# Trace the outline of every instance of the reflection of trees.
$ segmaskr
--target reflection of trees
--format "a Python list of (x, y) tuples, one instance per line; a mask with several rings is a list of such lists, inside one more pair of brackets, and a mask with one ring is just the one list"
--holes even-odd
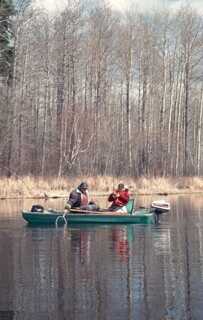
[[(141, 319), (154, 319), (160, 315), (160, 310), (153, 307), (158, 298), (161, 309), (164, 304), (163, 290), (164, 286), (163, 273), (160, 278), (160, 266), (165, 267), (163, 260), (163, 243), (159, 254), (159, 258), (155, 257), (151, 249), (152, 239), (151, 227), (131, 227), (116, 227), (96, 229), (75, 228), (67, 229), (63, 235), (63, 229), (46, 229), (37, 228), (25, 230), (26, 242), (22, 241), (17, 247), (15, 264), (16, 270), (15, 278), (17, 281), (15, 295), (15, 309), (21, 310), (25, 308), (31, 319), (35, 319), (34, 315), (48, 314), (51, 319), (59, 319), (67, 316), (71, 319), (82, 319), (86, 318), (107, 319), (110, 310), (112, 317), (117, 316), (121, 319), (131, 319), (135, 317)], [(126, 241), (127, 246), (125, 251), (116, 251), (111, 240), (113, 235), (115, 241)], [(158, 286), (159, 290), (153, 295), (154, 289)], [(115, 230), (118, 236), (115, 240)], [(163, 242), (163, 235), (159, 240)]]
[(17, 215), (19, 215), (20, 210), (21, 212), (22, 204), (22, 200), (16, 200), (8, 199), (10, 200), (5, 200), (1, 201), (0, 199), (0, 217), (8, 219), (8, 218), (12, 218)]
[(14, 266), (13, 262), (14, 256), (13, 245), (14, 247), (14, 241), (11, 235), (6, 231), (1, 231), (0, 236), (0, 244), (1, 242), (0, 251), (1, 262), (0, 279), (0, 319), (6, 319), (10, 320), (13, 319), (13, 301), (14, 271)]
[(201, 215), (202, 213), (201, 206), (198, 211), (198, 223), (197, 225), (198, 233), (197, 233), (199, 241), (199, 248), (200, 264), (200, 272), (202, 280), (203, 278), (203, 228), (201, 222)]
[(62, 259), (63, 251), (64, 247), (60, 246), (57, 240), (57, 234), (55, 229), (45, 228), (26, 228), (20, 238), (20, 242), (16, 242), (15, 247), (15, 255), (14, 262), (15, 268), (14, 273), (15, 281), (15, 285), (13, 289), (14, 293), (14, 308), (16, 312), (21, 315), (21, 319), (40, 319), (46, 317), (52, 319), (59, 319), (63, 308), (61, 310), (63, 294), (60, 297), (60, 293), (64, 291), (63, 288), (58, 287), (64, 282), (61, 278), (64, 274), (64, 265)]
[(5, 305), (18, 314), (21, 320), (54, 319), (97, 319), (136, 319), (143, 320), (166, 319), (202, 319), (200, 314), (202, 301), (203, 276), (202, 221), (201, 209), (195, 213), (192, 201), (181, 196), (177, 201), (172, 203), (172, 211), (162, 219), (160, 226), (145, 226), (137, 225), (125, 226), (121, 225), (89, 227), (73, 226), (66, 228), (31, 228), (15, 226), (12, 233), (3, 229), (0, 235), (1, 245), (0, 251), (1, 261), (0, 283), (1, 287), (0, 296), (0, 310), (5, 310)]
[[(170, 303), (166, 309), (169, 315), (175, 315), (175, 319), (193, 319), (194, 313), (196, 312), (195, 301), (198, 301), (198, 294), (197, 289), (199, 286), (199, 276), (197, 276), (198, 280), (196, 279), (195, 272), (195, 265), (198, 266), (199, 252), (197, 255), (197, 251), (199, 246), (199, 240), (197, 236), (195, 221), (196, 221), (196, 214), (194, 211), (193, 201), (189, 198), (181, 197), (174, 203), (173, 214), (174, 214), (173, 223), (171, 227), (171, 252), (168, 258), (171, 257), (171, 262), (168, 267), (168, 271), (171, 273), (169, 285), (167, 289), (170, 296)], [(197, 273), (199, 274), (199, 269)]]

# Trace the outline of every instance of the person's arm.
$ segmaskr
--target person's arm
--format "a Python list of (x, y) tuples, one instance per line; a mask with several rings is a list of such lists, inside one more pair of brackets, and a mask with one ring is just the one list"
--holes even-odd
[(76, 203), (77, 205), (78, 200), (78, 196), (76, 192), (74, 191), (73, 190), (70, 194), (69, 198), (67, 202), (67, 205), (68, 203), (71, 207), (71, 208), (75, 207)]
[(116, 194), (115, 193), (111, 193), (108, 198), (109, 203), (110, 202), (113, 202), (116, 198)]

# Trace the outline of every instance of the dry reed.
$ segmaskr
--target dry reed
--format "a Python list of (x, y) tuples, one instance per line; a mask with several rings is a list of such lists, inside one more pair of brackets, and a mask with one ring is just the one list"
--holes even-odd
[(70, 190), (77, 187), (81, 181), (88, 181), (90, 192), (93, 194), (107, 194), (117, 186), (121, 182), (128, 186), (131, 193), (134, 194), (156, 194), (165, 193), (170, 194), (203, 192), (203, 178), (201, 177), (168, 178), (158, 177), (149, 178), (143, 177), (138, 178), (128, 177), (121, 177), (103, 176), (87, 177), (83, 176), (79, 177), (60, 177), (62, 178), (52, 177), (47, 178), (26, 176), (26, 177), (11, 178), (1, 177), (0, 182), (0, 198), (42, 198), (46, 196), (51, 197), (66, 197)]

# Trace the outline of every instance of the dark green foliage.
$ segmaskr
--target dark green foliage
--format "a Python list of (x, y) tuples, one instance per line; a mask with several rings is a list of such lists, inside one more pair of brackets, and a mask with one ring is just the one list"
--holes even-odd
[(0, 0), (0, 76), (5, 78), (9, 80), (11, 78), (12, 74), (13, 59), (14, 53), (14, 49), (12, 25), (12, 16), (14, 13), (14, 8), (12, 2), (12, 0)]

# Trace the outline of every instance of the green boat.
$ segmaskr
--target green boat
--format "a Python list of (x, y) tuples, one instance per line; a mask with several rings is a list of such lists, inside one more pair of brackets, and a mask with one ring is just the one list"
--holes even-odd
[(55, 224), (57, 225), (62, 224), (67, 224), (80, 223), (78, 224), (86, 223), (91, 224), (100, 223), (129, 224), (145, 224), (154, 223), (154, 214), (153, 209), (140, 208), (140, 209), (134, 211), (133, 209), (134, 205), (134, 201), (135, 200), (131, 199), (126, 206), (128, 213), (123, 214), (114, 212), (110, 212), (104, 211), (105, 212), (97, 211), (83, 211), (79, 209), (71, 209), (71, 211), (67, 213), (61, 211), (49, 210), (41, 212), (34, 212), (23, 210), (22, 217), (30, 224), (48, 224), (46, 225)]

